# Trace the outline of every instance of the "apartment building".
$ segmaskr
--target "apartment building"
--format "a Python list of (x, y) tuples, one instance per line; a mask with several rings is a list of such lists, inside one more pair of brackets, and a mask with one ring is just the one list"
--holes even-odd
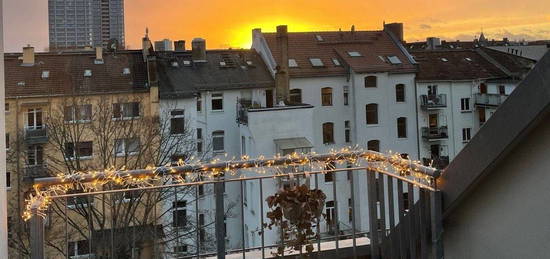
[[(158, 92), (154, 80), (149, 80), (146, 61), (141, 51), (123, 51), (104, 53), (100, 46), (94, 51), (59, 53), (34, 53), (33, 47), (25, 47), (22, 53), (5, 53), (6, 102), (5, 107), (9, 221), (10, 225), (10, 258), (26, 258), (28, 252), (25, 248), (28, 237), (21, 215), (24, 210), (24, 202), (32, 186), (32, 180), (37, 177), (44, 177), (76, 171), (99, 170), (112, 167), (142, 168), (157, 161), (153, 160), (156, 148), (151, 134), (158, 132), (149, 130), (158, 128), (154, 118), (158, 117)], [(53, 241), (46, 246), (47, 258), (77, 258), (91, 253), (91, 240), (98, 243), (99, 237), (108, 229), (121, 227), (115, 223), (108, 223), (102, 227), (98, 219), (93, 229), (89, 228), (85, 214), (91, 208), (104, 219), (106, 211), (85, 198), (77, 198), (65, 201), (65, 209), (50, 210), (47, 219), (46, 233)], [(70, 225), (55, 224), (63, 215), (73, 218)], [(141, 236), (150, 237), (143, 228), (136, 227)], [(69, 237), (69, 243), (55, 243), (62, 241), (65, 236)], [(122, 201), (131, 200), (131, 196), (123, 196)], [(128, 207), (120, 202), (121, 209)], [(149, 253), (142, 249), (139, 253), (144, 254)], [(93, 238), (87, 236), (87, 228)], [(141, 239), (145, 244), (151, 240)], [(130, 227), (138, 224), (133, 222)]]
[(420, 157), (425, 164), (431, 164), (440, 168), (446, 167), (449, 163), (462, 149), (483, 125), (486, 121), (506, 99), (534, 65), (534, 60), (520, 57), (486, 48), (460, 50), (428, 50), (410, 52), (418, 63), (419, 70), (416, 78), (418, 105), (418, 116)]
[(125, 44), (124, 19), (124, 0), (48, 0), (49, 34), (50, 49), (63, 49), (104, 46), (109, 48), (116, 41), (118, 49), (124, 48)]

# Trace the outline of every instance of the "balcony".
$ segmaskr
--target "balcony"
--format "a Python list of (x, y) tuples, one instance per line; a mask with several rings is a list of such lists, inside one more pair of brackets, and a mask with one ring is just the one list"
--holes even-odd
[(421, 95), (420, 98), (421, 104), (421, 108), (427, 110), (435, 109), (439, 109), (447, 107), (446, 100), (446, 95), (444, 94), (439, 94), (435, 95)]
[(40, 128), (26, 128), (25, 131), (25, 140), (26, 144), (31, 144), (29, 145), (36, 144), (43, 144), (48, 142), (48, 138), (46, 126), (45, 128), (44, 126)]
[(430, 141), (440, 140), (444, 139), (448, 139), (448, 131), (447, 126), (442, 126), (438, 127), (423, 127), (422, 130), (422, 137)]
[(497, 107), (501, 105), (507, 98), (509, 96), (505, 95), (495, 94), (478, 93), (474, 95), (475, 103), (475, 105), (485, 107)]
[(26, 167), (25, 166), (23, 181), (28, 182), (32, 182), (33, 179), (38, 178), (48, 177), (50, 176), (47, 169), (46, 165), (42, 164), (38, 164), (40, 165), (30, 165)]
[(442, 169), (446, 168), (449, 164), (449, 157), (447, 156), (438, 156), (440, 157), (430, 158), (423, 158), (423, 164), (426, 166), (431, 166), (438, 169)]

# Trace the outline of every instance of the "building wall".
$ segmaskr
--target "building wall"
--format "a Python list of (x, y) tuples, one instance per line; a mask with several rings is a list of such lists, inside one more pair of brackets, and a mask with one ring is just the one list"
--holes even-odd
[(548, 153), (548, 146), (550, 146), (550, 128), (548, 115), (541, 124), (491, 171), (467, 197), (454, 209), (444, 225), (444, 244), (445, 258), (547, 258), (550, 247), (548, 240), (550, 233), (550, 227), (540, 222), (546, 222), (550, 215), (550, 210), (546, 209), (550, 195), (547, 184), (550, 180)]

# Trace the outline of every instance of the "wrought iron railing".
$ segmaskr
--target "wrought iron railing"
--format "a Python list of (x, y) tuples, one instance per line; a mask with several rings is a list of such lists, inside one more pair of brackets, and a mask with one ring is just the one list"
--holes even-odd
[(499, 106), (506, 100), (508, 96), (506, 95), (496, 94), (478, 93), (474, 95), (475, 103), (475, 104), (481, 106), (490, 106), (492, 107)]
[(448, 131), (447, 126), (441, 126), (437, 127), (422, 127), (422, 137), (429, 140), (446, 139), (448, 138)]
[[(90, 254), (98, 258), (200, 258), (210, 257), (225, 258), (273, 258), (272, 254), (288, 241), (280, 235), (280, 229), (266, 229), (268, 206), (265, 199), (279, 190), (281, 180), (296, 185), (306, 185), (310, 188), (322, 190), (333, 205), (333, 222), (342, 222), (349, 218), (349, 224), (334, 224), (335, 231), (331, 234), (320, 235), (329, 229), (325, 216), (318, 216), (315, 221), (312, 253), (319, 256), (390, 258), (442, 258), (441, 229), (441, 197), (435, 184), (439, 171), (412, 161), (371, 151), (362, 151), (317, 155), (309, 155), (191, 165), (129, 171), (124, 172), (125, 177), (136, 179), (150, 175), (160, 176), (182, 174), (185, 180), (188, 173), (236, 170), (250, 173), (247, 177), (213, 176), (205, 181), (191, 180), (177, 183), (171, 182), (137, 188), (117, 189), (65, 194), (56, 194), (48, 197), (49, 207), (47, 215), (41, 214), (36, 204), (29, 205), (32, 214), (30, 218), (31, 258), (87, 258)], [(55, 188), (66, 184), (92, 186), (107, 173), (76, 175), (68, 182), (57, 177), (35, 179), (38, 188)], [(351, 169), (343, 165), (327, 169), (325, 162), (355, 162)], [(276, 166), (296, 168), (293, 173), (276, 173)], [(294, 256), (307, 253), (304, 249), (299, 251), (285, 251), (282, 256)], [(46, 216), (54, 228), (43, 229)], [(119, 212), (134, 211), (131, 216)], [(312, 163), (322, 163), (320, 168)], [(230, 233), (229, 242), (225, 231)], [(364, 164), (357, 161), (365, 158)], [(147, 204), (151, 199), (157, 202)]]
[(447, 107), (446, 98), (446, 94), (439, 94), (435, 95), (421, 95), (420, 98), (421, 107), (424, 109), (429, 109), (442, 108)]
[(44, 143), (48, 142), (47, 127), (43, 126), (39, 128), (26, 128), (25, 131), (25, 141), (29, 144), (33, 144)]

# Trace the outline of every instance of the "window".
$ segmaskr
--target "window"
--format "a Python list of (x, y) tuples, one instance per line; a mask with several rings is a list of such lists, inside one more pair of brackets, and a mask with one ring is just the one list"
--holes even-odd
[(345, 141), (346, 143), (350, 143), (351, 141), (351, 127), (350, 122), (351, 121), (347, 120), (345, 122)]
[(371, 140), (367, 142), (367, 149), (373, 151), (380, 152), (380, 141), (378, 140)]
[(40, 145), (29, 145), (27, 151), (27, 165), (32, 166), (42, 165), (43, 163), (43, 147)]
[(288, 61), (288, 65), (291, 69), (292, 68), (298, 67), (298, 65), (295, 59), (289, 59)]
[(115, 155), (117, 156), (134, 155), (138, 154), (140, 146), (140, 142), (139, 138), (130, 138), (126, 139), (119, 139), (115, 141)]
[(10, 140), (9, 133), (6, 133), (5, 136), (6, 145), (6, 149), (10, 149)]
[(93, 154), (93, 144), (90, 140), (89, 142), (79, 142), (75, 144), (71, 142), (67, 143), (65, 143), (65, 157), (68, 159), (90, 158)]
[(463, 142), (468, 142), (471, 138), (471, 128), (463, 128), (462, 131), (462, 138)]
[(173, 134), (184, 134), (185, 132), (185, 125), (184, 110), (182, 109), (180, 110), (172, 110), (170, 114), (171, 114), (170, 125), (170, 133)]
[(302, 103), (302, 93), (301, 89), (291, 89), (289, 94), (290, 102), (293, 103), (297, 104)]
[(372, 103), (366, 105), (366, 123), (371, 125), (378, 124), (378, 104)]
[(396, 96), (396, 102), (405, 102), (405, 85), (403, 84), (398, 84), (395, 86)]
[(123, 75), (127, 75), (131, 74), (130, 69), (128, 68), (123, 68), (123, 72), (122, 73)]
[(203, 152), (203, 139), (202, 128), (198, 128), (196, 129), (197, 139), (197, 152), (199, 153)]
[(64, 107), (64, 118), (65, 122), (75, 123), (76, 122), (87, 122), (91, 121), (92, 113), (92, 105), (90, 104), (86, 104), (84, 105), (68, 106)]
[(138, 102), (130, 102), (128, 103), (117, 103), (113, 104), (113, 119), (129, 119), (136, 118), (140, 116), (140, 103)]
[(89, 255), (90, 253), (88, 240), (81, 240), (79, 241), (69, 241), (68, 244), (68, 255), (71, 257), (76, 257)]
[(353, 204), (351, 199), (348, 199), (348, 221), (351, 222), (352, 222), (353, 218)]
[(323, 143), (326, 144), (333, 144), (334, 142), (334, 123), (330, 122), (329, 122), (322, 124), (323, 136)]
[(317, 34), (318, 35), (315, 35), (317, 41), (324, 41), (323, 37), (321, 35)]
[(9, 102), (8, 104), (6, 101), (5, 106), (5, 112), (9, 112), (10, 108)]
[(196, 97), (196, 108), (197, 112), (201, 112), (202, 110), (202, 98), (200, 94)]
[(41, 79), (42, 77), (42, 79), (46, 79), (49, 78), (50, 71), (45, 70), (47, 71), (42, 71)]
[(470, 98), (461, 98), (461, 111), (470, 111)]
[(6, 172), (6, 187), (9, 188), (11, 187), (11, 174), (10, 172)]
[(329, 225), (331, 225), (334, 223), (335, 217), (335, 206), (334, 201), (327, 201), (326, 204), (326, 212), (325, 210), (326, 216), (326, 220)]
[(222, 111), (223, 109), (223, 93), (213, 93), (212, 96), (212, 101), (211, 99), (212, 105), (212, 110), (215, 111)]
[(402, 64), (401, 60), (396, 56), (389, 56), (387, 57), (390, 63), (394, 65)]
[(356, 51), (349, 51), (347, 52), (350, 57), (360, 57), (362, 56), (360, 52)]
[(499, 90), (499, 94), (502, 95), (506, 95), (505, 87), (504, 85), (500, 85), (498, 86)]
[(188, 246), (186, 245), (181, 245), (179, 246), (174, 246), (174, 253), (176, 256), (176, 258), (181, 257), (183, 257), (187, 255), (188, 251)]
[(88, 69), (87, 69), (85, 70), (84, 71), (84, 77), (91, 77), (92, 75), (92, 71)]
[(486, 112), (485, 108), (481, 107), (479, 107), (478, 112), (480, 125), (484, 124), (486, 121)]
[(329, 171), (324, 174), (324, 179), (325, 183), (328, 183), (333, 181), (334, 179), (334, 172), (332, 172), (336, 167), (336, 165), (334, 161), (332, 161), (328, 163), (327, 164), (325, 167), (325, 171)]
[(349, 86), (344, 86), (343, 90), (344, 104), (345, 105), (349, 105)]
[(428, 96), (432, 96), (437, 95), (437, 85), (428, 85)]
[(368, 76), (366, 77), (365, 78), (365, 88), (373, 88), (377, 87), (377, 77), (375, 76)]
[(315, 67), (324, 67), (324, 65), (321, 59), (319, 58), (310, 58), (309, 60), (312, 66)]
[(32, 108), (27, 110), (27, 129), (33, 130), (42, 129), (44, 126), (42, 117), (43, 113), (41, 108)]
[(213, 151), (216, 152), (224, 152), (224, 131), (214, 131), (212, 134), (212, 143)]
[(397, 119), (397, 132), (398, 138), (407, 138), (407, 119), (404, 117), (400, 117), (398, 118)]
[(340, 61), (336, 58), (332, 58), (332, 63), (333, 61), (334, 66), (342, 66)]
[(185, 227), (187, 222), (187, 215), (186, 211), (187, 205), (187, 201), (183, 200), (179, 200), (181, 201), (176, 201), (172, 202), (172, 221), (173, 227)]
[(321, 96), (322, 106), (332, 106), (332, 88), (328, 87), (326, 87), (321, 89)]

